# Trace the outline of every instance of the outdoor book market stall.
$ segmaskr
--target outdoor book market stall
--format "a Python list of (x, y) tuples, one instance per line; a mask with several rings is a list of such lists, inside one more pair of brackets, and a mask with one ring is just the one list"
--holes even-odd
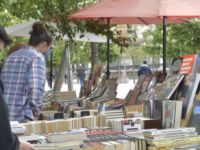
[(43, 97), (43, 107), (38, 121), (29, 122), (21, 124), (13, 125), (13, 132), (18, 133), (20, 138), (26, 139), (32, 143), (39, 149), (47, 149), (50, 147), (53, 149), (97, 149), (128, 149), (132, 150), (136, 149), (140, 150), (147, 149), (168, 149), (195, 148), (200, 146), (200, 139), (198, 135), (200, 134), (199, 121), (199, 103), (200, 99), (199, 86), (200, 76), (199, 72), (200, 62), (200, 55), (189, 55), (182, 58), (173, 59), (171, 68), (168, 73), (155, 72), (154, 75), (141, 75), (138, 80), (134, 88), (129, 91), (125, 99), (120, 99), (116, 98), (116, 92), (118, 83), (116, 78), (111, 78), (107, 81), (106, 75), (100, 75), (104, 64), (96, 64), (90, 76), (84, 81), (84, 85), (81, 89), (79, 97), (77, 99), (75, 92), (56, 92), (48, 91)]
[[(107, 75), (101, 75), (103, 64), (96, 64), (88, 78), (84, 81), (84, 85), (81, 89), (79, 99), (74, 92), (55, 92), (49, 91), (43, 95), (43, 107), (38, 121), (29, 122), (22, 124), (15, 122), (11, 122), (12, 131), (19, 135), (19, 139), (23, 139), (29, 141), (38, 149), (55, 149), (64, 150), (69, 149), (78, 150), (82, 149), (91, 150), (148, 150), (187, 149), (199, 149), (200, 145), (200, 92), (199, 88), (200, 74), (200, 55), (189, 55), (182, 58), (177, 58), (173, 59), (169, 72), (166, 72), (165, 63), (163, 68), (164, 72), (155, 72), (154, 75), (141, 75), (136, 83), (135, 88), (130, 90), (125, 99), (120, 99), (116, 98), (116, 90), (118, 85), (117, 78), (109, 77), (109, 63)], [(135, 1), (134, 5), (127, 0), (127, 3), (123, 3), (119, 0), (119, 4), (131, 6), (131, 10), (136, 10), (132, 13), (123, 11), (131, 17), (139, 20), (145, 24), (145, 20), (157, 20), (161, 24), (160, 20), (164, 19), (164, 25), (163, 34), (166, 35), (166, 25), (165, 18), (189, 18), (200, 17), (200, 1), (185, 1), (179, 0), (157, 1), (151, 0), (151, 10), (146, 4), (150, 1), (144, 0), (139, 0)], [(113, 20), (125, 17), (120, 15), (124, 12), (117, 10), (119, 18), (112, 16), (96, 16), (97, 8), (91, 13), (81, 14), (80, 11), (71, 16), (71, 19), (93, 19), (100, 18), (107, 19), (108, 23)], [(108, 4), (112, 0), (104, 0), (93, 5), (97, 6), (105, 3), (108, 8), (106, 12), (110, 9)], [(163, 56), (165, 62), (166, 52), (166, 40), (164, 35)], [(145, 13), (138, 15), (140, 6), (147, 9), (140, 9)], [(96, 7), (90, 6), (82, 10), (87, 11)], [(107, 55), (109, 61), (109, 40)], [(75, 18), (76, 14), (78, 18)]]

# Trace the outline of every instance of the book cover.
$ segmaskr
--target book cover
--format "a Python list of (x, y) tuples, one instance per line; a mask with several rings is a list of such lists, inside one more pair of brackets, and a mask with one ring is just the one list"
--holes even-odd
[(153, 116), (152, 114), (153, 119), (159, 119), (160, 120), (160, 124), (162, 124), (162, 120), (163, 108), (163, 101), (161, 100), (154, 100), (153, 103)]
[(163, 119), (164, 124), (163, 128), (166, 129), (170, 128), (174, 128), (175, 114), (175, 102), (170, 101), (166, 101), (162, 104), (164, 104), (163, 109), (164, 110), (163, 113), (164, 118)]
[(172, 95), (179, 85), (183, 79), (184, 77), (184, 75), (174, 75), (172, 76), (168, 76), (168, 78), (166, 78), (166, 79), (158, 90), (156, 94), (154, 95), (153, 99), (156, 100), (161, 100), (170, 99)]
[(147, 92), (142, 90), (141, 89), (140, 93), (135, 101), (134, 105), (142, 105), (147, 95)]
[(142, 130), (141, 129), (141, 119), (130, 119), (128, 120), (123, 120), (121, 121), (123, 125), (123, 132), (128, 131)]
[(186, 97), (183, 101), (182, 114), (182, 119), (185, 119), (194, 101), (197, 89), (199, 84), (200, 78), (200, 74), (191, 74), (190, 79), (191, 77), (190, 82), (186, 85), (188, 86), (188, 84), (189, 84), (188, 91), (187, 89)]
[(161, 73), (162, 72), (159, 72), (155, 71), (151, 82), (150, 85), (150, 87), (155, 87), (156, 84)]
[(184, 58), (174, 58), (172, 61), (172, 65), (169, 70), (169, 74), (167, 75), (171, 75), (169, 76), (174, 75), (175, 75), (179, 74), (181, 67), (183, 59)]
[(145, 99), (152, 99), (154, 95), (155, 91), (155, 90), (152, 86), (148, 91)]
[(156, 129), (154, 128), (158, 129), (161, 129), (161, 124), (159, 119), (156, 119), (152, 120), (143, 120), (144, 128), (145, 129)]
[(154, 109), (152, 108), (151, 107), (150, 100), (144, 100), (143, 107), (143, 116), (146, 118), (151, 118), (151, 109)]
[(188, 124), (188, 127), (195, 127), (196, 128), (196, 132), (197, 132), (199, 136), (200, 132), (200, 93), (199, 93), (195, 101), (195, 105), (193, 110), (193, 114), (192, 112), (191, 117)]
[(153, 75), (146, 75), (143, 82), (141, 86), (142, 89), (146, 91), (147, 90), (150, 83), (153, 77)]
[(130, 90), (125, 98), (126, 102), (125, 101), (124, 106), (128, 106), (127, 105), (131, 99), (132, 96), (134, 92), (133, 90)]
[(140, 76), (135, 86), (134, 90), (138, 88), (141, 88), (141, 86), (144, 80), (145, 76), (146, 75), (140, 75)]
[(128, 106), (129, 106), (133, 105), (139, 94), (141, 90), (141, 88), (137, 88), (135, 89), (130, 101), (129, 100)]
[(54, 119), (63, 119), (64, 118), (63, 113), (54, 113)]
[(198, 54), (196, 62), (193, 73), (200, 73), (200, 54)]
[(109, 99), (111, 100), (115, 100), (116, 96), (116, 80), (118, 79), (112, 78), (114, 79), (109, 79), (108, 83), (109, 91)]
[(167, 75), (167, 73), (160, 73), (156, 83), (163, 83)]
[(186, 55), (188, 56), (184, 56), (183, 59), (180, 71), (180, 74), (187, 74), (192, 73), (193, 69), (193, 66), (195, 61), (196, 55)]
[(90, 111), (81, 111), (81, 117), (88, 116), (90, 116)]

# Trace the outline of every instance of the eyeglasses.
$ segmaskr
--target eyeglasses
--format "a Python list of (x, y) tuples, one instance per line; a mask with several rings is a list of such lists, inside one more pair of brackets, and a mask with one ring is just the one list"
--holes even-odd
[(52, 47), (50, 47), (51, 52), (54, 48), (53, 45)]

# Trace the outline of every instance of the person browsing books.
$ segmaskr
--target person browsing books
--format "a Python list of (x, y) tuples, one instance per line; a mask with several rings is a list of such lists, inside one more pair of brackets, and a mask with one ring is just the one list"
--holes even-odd
[[(10, 124), (9, 115), (8, 109), (3, 96), (4, 90), (4, 86), (2, 81), (0, 78), (0, 150), (17, 150), (21, 149), (22, 150), (36, 150), (35, 148), (31, 146), (28, 142), (24, 141), (19, 141), (17, 136), (13, 133), (12, 133)], [(8, 36), (5, 30), (1, 24), (0, 25), (0, 53), (3, 49), (3, 48), (10, 44), (12, 42), (11, 40)]]
[(141, 74), (142, 75), (152, 74), (151, 68), (147, 65), (147, 59), (146, 61), (144, 58), (143, 63), (138, 69), (138, 78)]
[(83, 84), (85, 76), (85, 69), (81, 66), (83, 65), (79, 65), (79, 68), (77, 70), (77, 77), (78, 77), (80, 81), (81, 87), (83, 87)]
[(53, 40), (51, 33), (49, 33), (41, 22), (35, 22), (32, 27), (32, 31), (28, 32), (30, 33), (29, 46), (24, 46), (18, 51), (8, 56), (4, 63), (2, 70), (1, 77), (5, 87), (4, 96), (8, 107), (10, 120), (13, 121), (18, 121), (19, 123), (23, 123), (29, 121), (38, 120), (39, 112), (42, 105), (41, 101), (43, 93), (46, 71), (46, 67), (44, 53), (48, 50), (52, 48)]

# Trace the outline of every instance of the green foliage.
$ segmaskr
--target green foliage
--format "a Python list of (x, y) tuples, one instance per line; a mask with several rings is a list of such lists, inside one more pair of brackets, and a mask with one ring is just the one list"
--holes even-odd
[(71, 63), (74, 64), (79, 63), (77, 64), (82, 64), (83, 62), (87, 63), (91, 62), (91, 48), (90, 43), (86, 42), (77, 42), (79, 41), (75, 42), (74, 43), (71, 53)]
[[(0, 12), (1, 24), (2, 26), (7, 27), (17, 24), (18, 24), (22, 21), (16, 17), (12, 15), (8, 12), (4, 12), (6, 11), (4, 10)], [(12, 39), (13, 43), (9, 46), (4, 49), (3, 50), (0, 54), (0, 60), (3, 61), (4, 61), (7, 56), (9, 50), (11, 46), (15, 45), (16, 43), (21, 42), (28, 43), (28, 38), (19, 37), (11, 36), (9, 37)], [(7, 4), (10, 4), (6, 2), (5, 4), (9, 5)], [(0, 11), (1, 9), (1, 4), (0, 6)]]
[[(106, 43), (98, 43), (98, 54), (100, 62), (106, 62), (107, 60), (106, 53), (107, 55), (107, 47)], [(110, 63), (111, 63), (117, 60), (117, 59), (120, 55), (120, 47), (113, 43), (111, 43), (110, 46)]]
[[(75, 42), (71, 53), (71, 63), (74, 64), (79, 63), (77, 64), (82, 64), (83, 62), (87, 63), (91, 62), (91, 43), (85, 42)], [(107, 50), (107, 46), (106, 43), (98, 43), (98, 58), (100, 62), (106, 62), (107, 60), (106, 54)], [(116, 44), (112, 43), (111, 45), (110, 43), (110, 62), (113, 62), (119, 57), (120, 53), (120, 49)]]
[[(175, 24), (167, 25), (167, 58), (175, 58), (180, 57), (180, 45), (182, 48), (182, 56), (192, 54), (196, 51), (199, 50), (200, 44), (199, 39), (200, 41), (200, 24), (199, 20), (191, 19), (191, 23), (179, 24)], [(156, 57), (162, 57), (163, 51), (163, 46), (162, 48), (163, 42), (163, 29), (162, 25), (157, 25), (156, 24), (155, 29), (149, 29), (143, 33), (144, 38), (144, 42), (147, 44), (143, 47), (144, 52)], [(151, 42), (147, 39), (152, 38)]]
[[(66, 36), (67, 34), (70, 39), (75, 36), (76, 31), (80, 31), (84, 32), (85, 31), (90, 32), (96, 34), (100, 34), (105, 35), (109, 34), (113, 42), (118, 44), (120, 46), (127, 47), (131, 44), (131, 39), (129, 38), (123, 37), (117, 38), (116, 33), (110, 30), (107, 34), (107, 25), (103, 24), (102, 25), (102, 20), (92, 21), (67, 20), (67, 17), (72, 13), (77, 10), (90, 4), (94, 3), (94, 0), (87, 1), (83, 0), (29, 0), (31, 1), (23, 0), (14, 0), (12, 1), (11, 2), (11, 6), (7, 7), (7, 8), (12, 15), (16, 16), (21, 19), (24, 20), (34, 19), (48, 22), (53, 21), (57, 24), (57, 28), (56, 30), (53, 26), (47, 25), (48, 30), (53, 33), (57, 38), (62, 38), (65, 34)], [(71, 26), (69, 25), (73, 22), (76, 26)], [(57, 33), (58, 31), (59, 35), (55, 35), (56, 31)]]
[[(53, 68), (58, 68), (61, 62), (62, 57), (65, 46), (65, 41), (63, 40), (61, 41), (59, 41), (57, 42), (55, 48), (54, 46), (53, 55), (53, 59), (52, 64)], [(46, 62), (46, 67), (49, 68), (50, 68), (50, 62), (51, 58), (49, 58)]]

